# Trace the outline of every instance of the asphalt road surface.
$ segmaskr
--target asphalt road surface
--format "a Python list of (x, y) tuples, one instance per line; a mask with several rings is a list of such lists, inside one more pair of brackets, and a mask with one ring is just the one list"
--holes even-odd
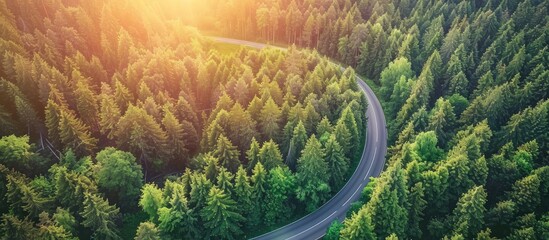
[[(367, 118), (367, 134), (362, 156), (360, 162), (352, 176), (343, 188), (331, 199), (315, 211), (289, 224), (254, 238), (259, 240), (268, 239), (318, 239), (322, 237), (332, 222), (336, 219), (343, 220), (352, 202), (356, 201), (360, 196), (362, 190), (369, 181), (370, 177), (379, 176), (383, 169), (385, 164), (385, 157), (387, 150), (387, 138), (386, 123), (383, 111), (379, 101), (369, 86), (362, 81), (357, 74), (356, 79), (359, 86), (364, 93), (369, 104), (366, 112)], [(234, 39), (214, 37), (211, 39), (220, 42), (246, 46), (261, 49), (269, 46), (265, 44)]]

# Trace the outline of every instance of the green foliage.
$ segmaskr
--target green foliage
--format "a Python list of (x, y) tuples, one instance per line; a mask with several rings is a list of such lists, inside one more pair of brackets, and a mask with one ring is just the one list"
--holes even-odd
[(244, 219), (240, 214), (236, 212), (236, 202), (226, 195), (223, 190), (214, 187), (210, 189), (205, 208), (201, 211), (201, 215), (204, 221), (204, 226), (208, 232), (208, 237), (219, 237), (225, 239), (236, 239), (242, 232), (240, 228), (240, 224)]
[(136, 233), (135, 240), (161, 240), (158, 228), (156, 227), (154, 223), (148, 222), (141, 222), (139, 226)]
[(291, 215), (291, 210), (292, 210), (289, 198), (295, 187), (295, 183), (296, 181), (295, 177), (288, 168), (276, 167), (276, 168), (269, 170), (269, 178), (267, 181), (269, 188), (267, 192), (266, 198), (265, 209), (265, 222), (269, 225), (275, 224), (281, 220), (285, 219)]
[(453, 218), (453, 224), (454, 234), (461, 235), (466, 238), (474, 237), (483, 229), (484, 223), (484, 217), (486, 210), (485, 206), (486, 202), (487, 195), (483, 187), (474, 187), (466, 193), (462, 195), (457, 205), (452, 214)]
[(278, 146), (274, 141), (270, 140), (270, 141), (264, 143), (259, 152), (259, 161), (262, 163), (266, 170), (270, 170), (276, 167), (281, 166), (282, 166), (283, 162), (282, 156)]
[(141, 166), (137, 164), (135, 157), (130, 153), (117, 150), (114, 148), (106, 148), (98, 153), (96, 157), (97, 161), (95, 176), (95, 178), (100, 189), (104, 191), (111, 200), (123, 207), (129, 207), (136, 206), (137, 200), (139, 196), (140, 190), (143, 184), (143, 175), (141, 170)]
[(437, 138), (433, 130), (428, 132), (423, 132), (418, 134), (414, 142), (411, 146), (412, 151), (414, 151), (418, 156), (418, 157), (424, 161), (430, 162), (434, 162), (438, 161), (443, 153), (443, 151), (437, 147)]
[(334, 220), (331, 224), (327, 230), (326, 234), (324, 235), (323, 239), (330, 240), (338, 240), (340, 237), (340, 232), (343, 226), (343, 224), (337, 220)]
[(370, 240), (377, 239), (375, 232), (373, 231), (372, 222), (370, 215), (363, 209), (359, 210), (358, 213), (352, 215), (352, 217), (347, 219), (343, 222), (344, 226), (340, 231), (340, 239), (344, 239), (348, 240), (355, 239), (359, 239)]
[(119, 209), (115, 206), (109, 204), (109, 202), (101, 197), (94, 194), (86, 193), (84, 203), (84, 207), (80, 214), (83, 218), (82, 225), (91, 229), (94, 231), (94, 236), (105, 239), (120, 239), (114, 222), (117, 217), (119, 213)]
[(229, 139), (222, 135), (220, 135), (217, 140), (217, 144), (213, 153), (213, 156), (219, 159), (221, 165), (228, 169), (228, 170), (232, 172), (236, 172), (240, 164), (239, 159), (240, 152), (237, 150), (236, 146), (233, 145)]
[(305, 146), (307, 139), (307, 133), (302, 121), (299, 121), (297, 125), (295, 127), (293, 131), (292, 138), (291, 137), (288, 153), (285, 162), (290, 168), (290, 169), (295, 170), (297, 165), (297, 160), (300, 156), (302, 151)]
[(298, 162), (296, 178), (297, 178), (296, 196), (301, 202), (305, 203), (307, 211), (312, 211), (322, 204), (327, 198), (330, 191), (328, 168), (328, 164), (325, 159), (325, 152), (320, 143), (316, 138), (314, 134), (308, 140), (306, 145)]
[(158, 210), (162, 207), (163, 203), (162, 192), (155, 184), (145, 184), (141, 190), (141, 196), (139, 201), (139, 205), (149, 216), (151, 220), (156, 220), (158, 217)]
[(335, 135), (332, 134), (324, 146), (325, 150), (326, 161), (330, 170), (330, 174), (329, 183), (332, 189), (339, 189), (345, 182), (345, 178), (349, 169), (350, 164), (348, 158), (346, 158), (341, 147), (337, 141)]
[(18, 137), (11, 135), (0, 138), (0, 163), (4, 165), (9, 168), (14, 168), (20, 171), (31, 175), (39, 173), (44, 170), (48, 163), (47, 159), (42, 157), (35, 152), (35, 148), (29, 141), (29, 136)]

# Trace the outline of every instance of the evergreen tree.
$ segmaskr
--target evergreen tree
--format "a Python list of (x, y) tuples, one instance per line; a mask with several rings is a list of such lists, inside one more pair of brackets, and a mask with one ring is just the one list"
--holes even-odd
[(162, 125), (163, 125), (167, 135), (167, 145), (169, 153), (174, 157), (171, 157), (178, 160), (186, 158), (188, 154), (188, 150), (186, 148), (184, 139), (184, 135), (185, 131), (184, 127), (169, 109), (164, 108), (164, 116), (162, 120)]
[(117, 203), (124, 208), (132, 207), (136, 205), (140, 190), (143, 184), (143, 175), (141, 170), (141, 166), (137, 164), (135, 157), (129, 153), (117, 150), (115, 148), (109, 147), (99, 152), (96, 157), (98, 163), (96, 167), (95, 178), (100, 189), (106, 192), (108, 197), (113, 201)]
[(522, 213), (526, 213), (534, 211), (539, 206), (541, 201), (540, 196), (540, 179), (537, 175), (533, 174), (523, 178), (514, 183), (512, 190), (510, 194), (511, 199), (517, 204), (517, 209)]
[[(235, 200), (239, 208), (239, 213), (243, 216), (251, 216), (255, 209), (252, 208), (253, 205), (252, 200), (252, 193), (253, 189), (250, 184), (250, 180), (246, 172), (242, 166), (240, 166), (236, 174), (234, 182), (234, 192)], [(249, 221), (251, 218), (246, 219)]]
[(278, 136), (280, 128), (279, 124), (280, 124), (281, 111), (277, 105), (271, 97), (265, 103), (261, 111), (259, 116), (259, 120), (261, 131), (263, 135), (263, 139), (267, 140), (271, 139), (278, 140)]
[(406, 230), (409, 218), (407, 210), (408, 203), (408, 192), (405, 174), (401, 166), (400, 162), (396, 162), (380, 177), (380, 181), (376, 181), (376, 188), (372, 194), (371, 200), (367, 203), (365, 209), (360, 211), (365, 211), (372, 215), (372, 219), (373, 229), (377, 236), (383, 238), (388, 236), (393, 233), (397, 234), (397, 236), (406, 236)]
[(219, 159), (221, 165), (223, 166), (231, 172), (235, 173), (240, 165), (239, 157), (240, 153), (236, 147), (231, 142), (228, 138), (221, 134), (217, 140), (216, 148), (213, 153), (213, 156)]
[(411, 188), (409, 196), (409, 200), (408, 223), (408, 236), (414, 239), (421, 239), (422, 235), (421, 224), (424, 214), (424, 209), (427, 207), (426, 202), (423, 198), (424, 198), (424, 189), (422, 183), (418, 182)]
[(99, 119), (100, 133), (106, 135), (109, 139), (113, 139), (115, 137), (113, 133), (119, 120), (121, 116), (121, 113), (119, 108), (112, 96), (106, 94), (102, 94), (100, 103), (100, 107), (98, 117), (99, 115)]
[(158, 210), (162, 207), (163, 203), (162, 192), (155, 184), (145, 184), (141, 190), (141, 196), (139, 201), (139, 205), (143, 210), (145, 212), (149, 215), (150, 220), (155, 221), (158, 217)]
[(165, 199), (170, 207), (161, 207), (158, 212), (159, 229), (163, 232), (168, 234), (172, 237), (195, 238), (198, 236), (198, 231), (200, 230), (197, 225), (197, 218), (194, 210), (189, 208), (187, 202), (183, 185), (174, 182), (172, 194)]
[(211, 188), (208, 196), (206, 205), (201, 212), (201, 215), (204, 220), (204, 227), (207, 229), (209, 237), (219, 237), (225, 239), (236, 239), (242, 232), (240, 228), (240, 224), (244, 219), (236, 210), (236, 202), (229, 197), (223, 190), (214, 187)]
[(338, 121), (336, 125), (334, 130), (334, 134), (336, 138), (336, 140), (340, 145), (341, 146), (345, 156), (350, 156), (352, 152), (351, 151), (351, 143), (352, 145), (351, 133), (342, 121)]
[(483, 229), (484, 224), (484, 220), (486, 209), (485, 207), (487, 195), (483, 187), (474, 187), (466, 193), (462, 195), (456, 207), (453, 212), (453, 224), (454, 234), (459, 234), (467, 238), (475, 236)]
[(73, 237), (69, 231), (63, 227), (61, 226), (56, 225), (56, 223), (50, 217), (48, 213), (46, 212), (42, 212), (39, 216), (38, 230), (39, 232), (40, 239), (78, 239), (74, 237)]
[[(138, 159), (154, 162), (153, 160), (161, 161), (168, 155), (166, 146), (167, 136), (165, 131), (161, 129), (160, 125), (156, 122), (154, 118), (148, 114), (145, 110), (132, 105), (130, 105), (124, 115), (120, 119), (114, 133), (117, 137), (117, 145), (125, 150), (129, 150), (135, 156), (139, 156)], [(157, 164), (163, 164), (157, 162)]]
[(304, 126), (302, 122), (300, 120), (294, 129), (288, 150), (288, 154), (285, 161), (286, 165), (290, 167), (295, 172), (297, 159), (300, 157), (301, 152), (303, 149), (307, 140), (307, 134)]
[(301, 156), (298, 161), (296, 179), (297, 182), (296, 195), (301, 202), (305, 203), (307, 211), (312, 211), (315, 209), (326, 200), (330, 191), (330, 187), (328, 183), (329, 179), (328, 169), (328, 165), (325, 159), (325, 152), (320, 143), (313, 134), (307, 142)]
[(29, 219), (25, 218), (26, 219), (21, 219), (16, 216), (12, 214), (2, 214), (2, 221), (0, 224), (0, 233), (2, 233), (2, 239), (15, 239), (19, 240), (28, 239), (35, 239), (39, 237), (39, 233), (37, 229), (33, 227), (33, 223)]
[(337, 141), (335, 136), (336, 135), (332, 134), (324, 146), (326, 155), (326, 161), (330, 170), (330, 174), (329, 183), (332, 189), (336, 190), (340, 188), (344, 184), (346, 175), (349, 169), (350, 164), (348, 158), (346, 158), (341, 147)]
[(377, 239), (375, 232), (373, 230), (372, 221), (370, 216), (363, 207), (358, 213), (352, 215), (352, 217), (347, 219), (343, 222), (344, 225), (341, 231), (341, 235), (340, 236), (342, 240), (360, 239), (369, 240)]
[(358, 144), (360, 141), (359, 139), (360, 135), (356, 119), (351, 108), (349, 107), (348, 107), (344, 109), (338, 122), (343, 122), (349, 131), (350, 133), (350, 141), (349, 148), (351, 152), (347, 155), (348, 158), (354, 157), (353, 155), (349, 155), (351, 153), (358, 153)]
[(283, 164), (283, 160), (278, 145), (272, 140), (269, 141), (264, 143), (259, 152), (259, 160), (263, 165), (267, 171), (268, 171), (278, 166), (282, 166)]
[(268, 173), (261, 163), (259, 163), (254, 166), (252, 177), (251, 175), (252, 190), (252, 194), (251, 198), (252, 202), (253, 214), (248, 217), (248, 223), (254, 226), (261, 225), (265, 211), (265, 206), (263, 203), (265, 202), (268, 188)]
[(119, 209), (113, 205), (109, 205), (108, 201), (95, 194), (85, 193), (84, 207), (81, 213), (80, 213), (83, 219), (82, 224), (84, 226), (90, 228), (94, 231), (94, 236), (105, 239), (120, 239), (114, 222), (116, 217), (119, 213)]
[(232, 181), (234, 177), (234, 176), (231, 172), (227, 171), (224, 167), (221, 167), (219, 172), (217, 176), (217, 187), (222, 190), (229, 195), (233, 192), (233, 186)]
[(269, 189), (267, 190), (265, 208), (265, 221), (268, 225), (272, 225), (283, 219), (285, 219), (291, 215), (291, 206), (288, 200), (290, 194), (295, 186), (295, 176), (290, 172), (288, 168), (279, 166), (269, 171), (269, 177), (267, 181)]
[(66, 148), (74, 149), (77, 153), (82, 154), (87, 154), (92, 153), (95, 147), (98, 140), (92, 137), (88, 127), (71, 112), (61, 110), (59, 117), (59, 125), (58, 125), (60, 140), (64, 144)]
[(246, 152), (246, 157), (248, 161), (248, 167), (247, 165), (248, 172), (251, 172), (255, 167), (255, 166), (259, 161), (259, 154), (260, 148), (259, 144), (254, 137), (251, 141), (250, 147)]
[(154, 223), (150, 222), (142, 222), (137, 229), (136, 235), (134, 239), (137, 240), (160, 240), (160, 234), (158, 229)]

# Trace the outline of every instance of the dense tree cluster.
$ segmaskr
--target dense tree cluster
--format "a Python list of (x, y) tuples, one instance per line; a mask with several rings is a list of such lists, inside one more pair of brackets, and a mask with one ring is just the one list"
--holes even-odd
[[(8, 239), (70, 239), (91, 236), (95, 239), (119, 239), (126, 230), (120, 228), (142, 211), (150, 218), (133, 227), (136, 239), (183, 238), (239, 239), (257, 228), (266, 229), (319, 206), (341, 187), (346, 180), (353, 160), (359, 156), (365, 131), (366, 100), (356, 84), (354, 71), (350, 68), (343, 71), (315, 51), (265, 49), (260, 51), (242, 48), (227, 55), (214, 49), (214, 43), (204, 38), (195, 30), (184, 25), (183, 18), (162, 3), (147, 1), (65, 1), (57, 0), (41, 2), (0, 0), (1, 55), (0, 90), (0, 234)], [(174, 173), (181, 173), (165, 181), (162, 177)]]
[[(548, 36), (548, 1), (403, 1), (358, 1), (352, 5), (358, 8), (362, 18), (350, 33), (339, 38), (345, 48), (334, 56), (353, 66), (380, 85), (378, 93), (385, 111), (389, 129), (388, 169), (373, 184), (367, 186), (359, 203), (362, 207), (353, 209), (349, 217), (343, 223), (335, 222), (326, 234), (332, 239), (442, 239), (545, 239), (547, 235), (548, 201), (549, 108)], [(353, 42), (358, 36), (362, 36), (357, 53), (353, 50)]]

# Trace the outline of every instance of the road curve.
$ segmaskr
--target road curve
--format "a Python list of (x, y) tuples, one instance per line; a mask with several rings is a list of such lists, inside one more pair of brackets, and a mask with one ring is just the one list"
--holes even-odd
[[(367, 118), (367, 130), (366, 139), (361, 159), (355, 171), (349, 180), (339, 192), (327, 202), (315, 211), (289, 224), (254, 238), (258, 240), (269, 239), (318, 239), (322, 237), (331, 223), (336, 219), (343, 220), (352, 202), (358, 200), (361, 192), (372, 176), (379, 176), (383, 169), (385, 164), (385, 157), (387, 150), (387, 138), (386, 123), (383, 111), (379, 101), (369, 86), (357, 75), (356, 79), (359, 86), (364, 93), (369, 104), (366, 112)], [(265, 44), (259, 43), (227, 38), (211, 37), (215, 41), (240, 45), (261, 49), (269, 46)]]

